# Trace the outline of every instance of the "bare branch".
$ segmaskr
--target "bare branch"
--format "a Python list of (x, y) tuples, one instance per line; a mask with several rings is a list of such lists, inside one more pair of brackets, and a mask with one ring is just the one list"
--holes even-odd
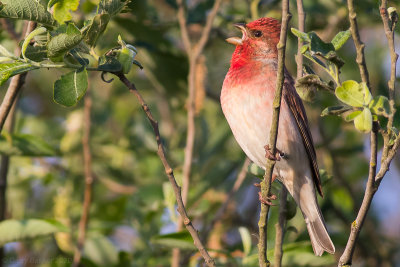
[[(391, 162), (400, 144), (400, 136), (397, 137), (392, 148), (390, 148), (389, 141), (390, 134), (384, 134), (384, 144), (383, 153), (381, 161), (381, 167), (377, 175), (376, 173), (377, 155), (377, 136), (379, 125), (374, 121), (370, 139), (371, 149), (369, 175), (363, 200), (359, 211), (355, 221), (352, 223), (350, 235), (344, 251), (339, 261), (338, 266), (351, 265), (356, 242), (367, 214), (374, 195), (378, 189), (381, 181), (388, 170)], [(391, 78), (388, 84), (391, 109), (392, 113), (388, 123), (388, 130), (390, 133), (395, 113), (394, 100), (395, 80), (397, 56), (394, 46), (394, 31), (395, 23), (389, 28), (389, 20), (387, 12), (387, 0), (383, 0), (380, 9), (385, 31), (388, 41), (391, 54)], [(358, 30), (356, 16), (352, 0), (348, 0), (349, 17), (352, 35), (357, 53), (357, 62), (359, 67), (362, 80), (370, 87), (368, 72), (365, 61), (364, 50), (364, 44), (361, 42)]]
[[(305, 32), (305, 23), (306, 13), (304, 12), (303, 1), (304, 0), (297, 0), (297, 4), (298, 22), (298, 27), (299, 31), (304, 32)], [(298, 37), (298, 47), (296, 59), (297, 65), (297, 79), (298, 79), (303, 76), (303, 56), (301, 52), (301, 49), (303, 45), (303, 43), (300, 37)]]
[(287, 210), (286, 206), (287, 200), (287, 190), (284, 185), (282, 185), (280, 193), (280, 198), (279, 217), (278, 221), (275, 225), (276, 232), (275, 243), (274, 256), (274, 260), (275, 264), (274, 267), (281, 267), (282, 265), (283, 250), (282, 248), (283, 244), (283, 240), (285, 233), (286, 229), (286, 218)]
[[(351, 265), (356, 242), (364, 222), (374, 195), (378, 188), (375, 185), (375, 179), (377, 159), (377, 132), (372, 130), (370, 138), (371, 149), (370, 158), (370, 164), (369, 175), (364, 196), (361, 206), (355, 221), (352, 223), (350, 235), (344, 251), (340, 258), (338, 266)], [(374, 124), (374, 128), (378, 128), (375, 122)]]
[(367, 68), (365, 59), (364, 50), (365, 46), (363, 42), (361, 41), (357, 22), (357, 16), (355, 12), (354, 7), (353, 0), (347, 0), (348, 7), (349, 13), (350, 28), (353, 40), (356, 48), (357, 54), (356, 61), (358, 64), (362, 81), (366, 83), (367, 87), (370, 89), (370, 85), (368, 69)]
[(92, 156), (90, 146), (91, 113), (92, 100), (89, 90), (84, 99), (83, 133), (82, 141), (83, 153), (84, 168), (85, 182), (85, 187), (82, 213), (79, 224), (78, 233), (78, 239), (77, 246), (75, 249), (73, 261), (73, 266), (75, 267), (79, 266), (84, 245), (89, 217), (89, 214), (92, 196), (93, 175), (92, 170)]
[[(273, 112), (270, 133), (269, 147), (271, 148), (271, 152), (274, 156), (276, 149), (276, 144), (278, 132), (279, 117), (282, 94), (282, 90), (284, 82), (284, 73), (285, 53), (287, 34), (288, 23), (291, 18), (291, 14), (289, 12), (289, 0), (282, 0), (282, 23), (281, 27), (280, 40), (277, 46), (278, 52), (278, 59), (277, 82), (273, 104)], [(259, 223), (259, 241), (258, 246), (259, 266), (264, 267), (269, 266), (270, 264), (267, 258), (267, 224), (269, 208), (269, 204), (261, 203), (261, 207)], [(270, 195), (272, 174), (276, 162), (267, 158), (267, 163), (263, 181), (261, 183), (261, 193), (263, 198), (265, 199)]]
[[(221, 4), (222, 0), (216, 0), (209, 14), (208, 14), (205, 26), (202, 31), (200, 39), (193, 47), (190, 38), (187, 27), (186, 14), (182, 0), (177, 0), (178, 7), (178, 11), (177, 15), (181, 31), (181, 35), (189, 61), (188, 88), (187, 115), (187, 129), (183, 168), (182, 187), (182, 194), (183, 204), (187, 203), (192, 165), (195, 136), (195, 117), (196, 109), (195, 105), (196, 87), (196, 66), (206, 44), (208, 40), (215, 17)], [(175, 267), (179, 266), (180, 258), (180, 254), (179, 249), (173, 249), (172, 266)], [(177, 231), (181, 230), (183, 226), (183, 218), (180, 217), (177, 224)]]
[[(390, 80), (388, 81), (388, 85), (389, 101), (391, 112), (388, 119), (387, 128), (388, 133), (392, 131), (394, 116), (396, 112), (395, 103), (395, 93), (396, 71), (396, 64), (398, 59), (398, 55), (395, 50), (394, 37), (394, 30), (397, 23), (397, 19), (393, 21), (391, 25), (389, 25), (389, 15), (387, 9), (387, 0), (382, 0), (380, 8), (380, 12), (382, 19), (383, 24), (386, 37), (387, 37), (388, 43), (391, 59), (391, 67)], [(386, 157), (388, 153), (388, 146), (385, 146), (383, 152), (383, 157)], [(388, 134), (384, 137), (385, 144), (389, 142), (390, 134)]]
[(181, 36), (185, 50), (186, 50), (187, 54), (190, 54), (191, 52), (192, 47), (188, 32), (187, 26), (185, 7), (182, 0), (177, 0), (178, 10), (177, 15), (178, 21), (180, 26)]
[(197, 231), (194, 227), (191, 221), (188, 217), (182, 198), (181, 193), (181, 189), (178, 185), (174, 176), (173, 171), (168, 162), (166, 158), (163, 146), (161, 141), (161, 137), (159, 132), (158, 123), (154, 118), (148, 106), (141, 95), (133, 84), (128, 80), (124, 74), (120, 73), (114, 73), (124, 84), (137, 98), (143, 109), (153, 129), (155, 136), (158, 148), (157, 153), (164, 167), (165, 171), (172, 186), (174, 191), (177, 202), (178, 207), (178, 211), (182, 218), (187, 230), (188, 230), (192, 237), (195, 245), (204, 259), (207, 266), (215, 266), (214, 260), (210, 257), (208, 252), (201, 241), (199, 235)]

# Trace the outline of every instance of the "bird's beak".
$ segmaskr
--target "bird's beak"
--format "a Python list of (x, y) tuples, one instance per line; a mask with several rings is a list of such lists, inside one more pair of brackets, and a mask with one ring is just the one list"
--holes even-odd
[(242, 45), (244, 39), (247, 34), (247, 31), (246, 24), (242, 23), (238, 23), (234, 24), (234, 26), (241, 30), (243, 35), (242, 34), (242, 38), (236, 37), (231, 37), (225, 40), (227, 41), (227, 42), (237, 46), (238, 45)]

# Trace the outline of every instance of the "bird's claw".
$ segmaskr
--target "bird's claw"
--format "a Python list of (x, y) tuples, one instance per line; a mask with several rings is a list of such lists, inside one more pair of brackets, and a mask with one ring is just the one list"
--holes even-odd
[(281, 157), (284, 153), (283, 154), (280, 150), (279, 151), (276, 147), (275, 152), (276, 150), (275, 155), (272, 154), (271, 149), (269, 145), (265, 145), (267, 146), (264, 146), (265, 152), (266, 152), (265, 157), (271, 160), (276, 161), (280, 161)]
[(277, 198), (275, 194), (271, 195), (265, 199), (262, 195), (261, 192), (258, 192), (259, 197), (259, 201), (263, 204), (271, 206), (277, 206), (270, 201), (272, 200), (276, 200)]

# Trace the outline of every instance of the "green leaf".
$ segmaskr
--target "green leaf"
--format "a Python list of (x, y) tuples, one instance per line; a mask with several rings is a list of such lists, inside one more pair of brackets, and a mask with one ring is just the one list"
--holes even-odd
[(10, 135), (3, 132), (0, 136), (0, 154), (4, 155), (13, 156), (27, 156), (31, 157), (48, 156), (52, 156), (56, 155), (56, 150), (42, 139), (40, 137), (27, 134), (14, 134)]
[(188, 231), (180, 231), (182, 232), (178, 232), (162, 235), (158, 235), (151, 238), (151, 242), (154, 244), (160, 245), (171, 248), (178, 248), (186, 250), (195, 250), (196, 248), (194, 245), (193, 240)]
[(73, 24), (69, 24), (66, 29), (66, 33), (62, 33), (52, 38), (51, 39), (47, 45), (48, 55), (49, 59), (56, 59), (63, 56), (66, 52), (70, 50), (79, 44), (83, 38), (83, 36), (80, 32)]
[(48, 8), (49, 10), (52, 6), (53, 8), (53, 16), (55, 20), (61, 24), (72, 19), (72, 17), (70, 13), (70, 11), (76, 11), (79, 5), (80, 0), (50, 0), (48, 4)]
[(75, 105), (83, 96), (86, 92), (88, 85), (88, 77), (86, 69), (83, 69), (70, 72), (64, 75), (54, 83), (54, 101), (61, 105), (68, 107)]
[(390, 106), (388, 98), (384, 96), (377, 96), (370, 102), (369, 107), (370, 108), (372, 113), (378, 115), (382, 115), (386, 117), (388, 117), (390, 113)]
[(98, 69), (102, 71), (111, 72), (118, 72), (122, 70), (122, 66), (120, 62), (113, 56), (104, 55), (99, 58)]
[(9, 51), (4, 47), (1, 44), (0, 47), (0, 55), (3, 56), (11, 58), (15, 57), (15, 55)]
[(343, 82), (342, 85), (336, 88), (335, 93), (338, 99), (347, 104), (354, 107), (362, 107), (368, 105), (369, 103), (372, 99), (372, 97), (365, 83), (360, 83), (359, 85), (356, 81), (350, 80)]
[(28, 35), (25, 39), (22, 46), (21, 51), (23, 58), (26, 59), (26, 55), (25, 55), (27, 48), (29, 45), (31, 40), (37, 35), (39, 35), (44, 33), (48, 30), (44, 27), (40, 27), (28, 34)]
[(335, 49), (332, 43), (326, 43), (320, 39), (318, 35), (314, 32), (309, 32), (308, 35), (311, 41), (310, 43), (310, 47), (312, 51), (320, 53), (323, 55), (325, 55), (329, 53), (330, 51), (334, 51)]
[(372, 116), (371, 112), (368, 108), (364, 108), (361, 114), (354, 118), (354, 124), (357, 130), (361, 131), (359, 132), (367, 133), (371, 131), (372, 129)]
[(88, 259), (96, 264), (96, 266), (115, 266), (118, 262), (118, 253), (117, 249), (113, 244), (107, 237), (101, 235), (98, 235), (87, 238), (84, 245), (84, 250), (83, 257)]
[(89, 25), (87, 26), (83, 32), (85, 42), (91, 47), (95, 47), (98, 39), (104, 31), (105, 30), (107, 25), (110, 20), (110, 15), (108, 14), (97, 14), (93, 19)]
[(108, 14), (111, 16), (115, 16), (126, 8), (127, 4), (131, 1), (130, 0), (126, 1), (116, 0), (100, 0), (100, 2), (98, 6), (97, 14)]
[(249, 230), (245, 227), (239, 227), (239, 229), (238, 229), (240, 234), (243, 246), (243, 251), (246, 256), (250, 254), (251, 250), (252, 243), (251, 238), (251, 236)]
[(324, 90), (331, 91), (331, 93), (334, 89), (320, 79), (318, 75), (312, 74), (308, 74), (303, 77), (299, 78), (296, 82), (295, 86), (296, 90), (299, 95), (303, 100), (311, 102), (314, 100), (315, 96), (317, 90)]
[(8, 63), (1, 63), (0, 66), (0, 86), (4, 84), (9, 78), (15, 75), (20, 74), (31, 70), (39, 68), (28, 63), (17, 61), (16, 62)]
[(333, 44), (334, 48), (336, 51), (342, 47), (347, 41), (351, 36), (351, 34), (350, 29), (349, 29), (345, 31), (341, 31), (332, 39), (331, 43)]
[(360, 115), (363, 112), (360, 110), (356, 110), (358, 111), (355, 111), (351, 113), (345, 117), (345, 120), (349, 122), (349, 121), (353, 121), (356, 117)]
[(311, 41), (311, 40), (308, 34), (300, 31), (294, 28), (291, 28), (291, 32), (296, 36), (300, 38), (304, 42), (310, 43)]
[(332, 115), (339, 115), (352, 109), (351, 107), (347, 106), (332, 106), (324, 109), (321, 114), (322, 118), (323, 116)]
[(33, 61), (39, 62), (42, 61), (47, 58), (47, 46), (45, 45), (37, 45), (33, 46), (29, 45), (26, 50), (25, 53), (25, 57)]
[(19, 220), (14, 220), (5, 220), (0, 223), (0, 246), (10, 242), (14, 242), (50, 235), (59, 232), (68, 232), (68, 228), (60, 223), (54, 220), (37, 219)]
[(0, 17), (34, 21), (52, 27), (56, 25), (56, 21), (52, 18), (51, 14), (47, 11), (45, 6), (42, 5), (40, 1), (34, 0), (1, 0), (2, 6), (3, 7), (0, 11)]

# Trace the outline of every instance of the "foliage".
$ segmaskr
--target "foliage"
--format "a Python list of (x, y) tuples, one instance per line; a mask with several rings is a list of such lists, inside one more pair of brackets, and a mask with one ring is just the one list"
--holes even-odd
[[(6, 245), (6, 257), (24, 260), (22, 250), (52, 266), (66, 266), (60, 261), (46, 259), (71, 258), (77, 238), (77, 225), (82, 212), (83, 176), (81, 137), (84, 121), (82, 100), (88, 87), (93, 99), (92, 113), (91, 144), (94, 177), (93, 197), (82, 263), (86, 266), (170, 266), (172, 247), (182, 247), (186, 266), (196, 266), (200, 260), (187, 231), (177, 232), (175, 226), (178, 217), (173, 193), (156, 153), (157, 149), (150, 126), (132, 95), (117, 81), (107, 85), (109, 73), (124, 71), (145, 98), (159, 123), (164, 145), (177, 179), (181, 178), (186, 138), (187, 60), (180, 38), (175, 1), (155, 1), (85, 0), (75, 11), (76, 1), (1, 0), (0, 17), (14, 18), (8, 22), (21, 34), (23, 26), (21, 20), (38, 21), (37, 29), (20, 44), (23, 54), (16, 56), (11, 52), (16, 46), (4, 28), (0, 33), (0, 82), (3, 96), (12, 76), (28, 72), (25, 88), (20, 97), (14, 133), (1, 132), (0, 141), (0, 154), (12, 156), (9, 174), (7, 220), (2, 223), (12, 223), (12, 228), (0, 228), (0, 238)], [(298, 93), (313, 102), (305, 104), (317, 151), (325, 197), (318, 200), (338, 252), (344, 248), (350, 227), (361, 201), (368, 170), (366, 135), (356, 131), (347, 121), (352, 121), (359, 131), (368, 132), (375, 119), (385, 129), (390, 109), (385, 93), (386, 79), (386, 43), (375, 37), (381, 22), (375, 1), (367, 1), (358, 4), (359, 24), (366, 28), (367, 60), (370, 68), (372, 93), (359, 79), (354, 50), (349, 41), (348, 23), (342, 2), (304, 0), (309, 33), (293, 32), (304, 39), (303, 54), (308, 60), (304, 67), (308, 75), (297, 81)], [(202, 235), (231, 190), (244, 158), (213, 96), (218, 95), (234, 48), (225, 43), (224, 39), (237, 34), (232, 24), (247, 19), (250, 8), (246, 1), (234, 0), (221, 6), (201, 62), (198, 67), (205, 79), (197, 84), (196, 105), (197, 109), (195, 149), (188, 204), (189, 215)], [(216, 223), (209, 236), (207, 245), (220, 266), (258, 266), (255, 234), (257, 230), (258, 210), (257, 189), (253, 185), (264, 172), (252, 165), (242, 186), (234, 196), (222, 218)], [(393, 266), (398, 260), (399, 239), (396, 235), (398, 216), (396, 182), (396, 166), (392, 166), (392, 178), (385, 181), (382, 195), (377, 195), (360, 237), (361, 243), (353, 263), (362, 266)], [(335, 266), (337, 258), (325, 254), (320, 258), (314, 257), (302, 216), (291, 198), (288, 204), (288, 226), (284, 242), (283, 266)], [(194, 38), (205, 20), (213, 1), (195, 1), (189, 7), (188, 26)], [(259, 15), (277, 17), (280, 11), (279, 1), (259, 1)], [(268, 229), (268, 248), (273, 247), (278, 208), (272, 207)], [(294, 50), (297, 40), (289, 35), (287, 69), (295, 74)], [(398, 133), (399, 121), (396, 116), (392, 131), (395, 138)], [(275, 181), (272, 191), (279, 193), (280, 183)], [(144, 68), (132, 68), (133, 63)], [(296, 17), (291, 24), (296, 28)], [(332, 24), (331, 17), (339, 19)], [(34, 218), (52, 218), (52, 221)], [(270, 259), (274, 250), (269, 250)]]

